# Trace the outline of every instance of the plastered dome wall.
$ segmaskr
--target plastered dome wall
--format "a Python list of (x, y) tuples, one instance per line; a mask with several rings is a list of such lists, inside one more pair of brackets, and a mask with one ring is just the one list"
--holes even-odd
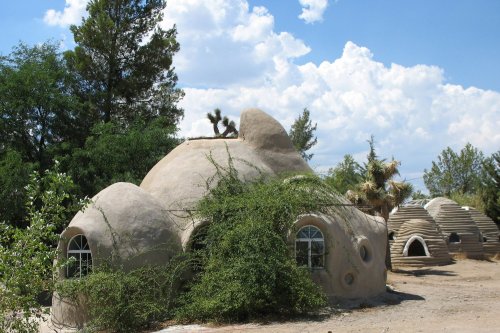
[[(116, 183), (103, 190), (93, 197), (90, 205), (83, 211), (78, 212), (61, 235), (61, 240), (58, 247), (62, 256), (67, 257), (74, 255), (77, 260), (77, 267), (69, 267), (65, 270), (60, 270), (60, 278), (83, 276), (90, 272), (92, 268), (105, 263), (109, 263), (115, 267), (120, 266), (127, 270), (150, 264), (167, 264), (171, 257), (181, 251), (180, 239), (175, 229), (175, 225), (165, 213), (162, 206), (149, 194), (137, 186), (129, 183)], [(85, 310), (55, 294), (53, 298), (52, 315), (52, 321), (56, 326), (81, 327), (86, 320)]]
[(310, 235), (310, 242), (323, 240), (324, 250), (322, 259), (323, 267), (311, 267), (312, 279), (322, 287), (326, 295), (331, 298), (359, 298), (375, 296), (385, 291), (387, 272), (385, 265), (386, 237), (386, 227), (383, 218), (366, 215), (355, 208), (345, 207), (340, 214), (333, 213), (329, 214), (309, 214), (300, 216), (295, 224), (294, 232), (290, 239), (290, 243), (298, 256), (300, 246), (307, 240), (307, 234), (304, 238), (304, 231), (315, 231), (315, 235)]
[(139, 186), (157, 199), (167, 211), (170, 218), (175, 221), (184, 247), (186, 247), (192, 233), (201, 221), (192, 221), (187, 210), (193, 209), (196, 204), (207, 192), (207, 186), (211, 187), (216, 185), (216, 179), (212, 179), (216, 171), (215, 163), (227, 169), (229, 154), (241, 180), (253, 180), (262, 174), (271, 176), (284, 173), (313, 172), (294, 148), (284, 128), (272, 117), (257, 109), (250, 109), (242, 112), (240, 120), (240, 129), (238, 138), (195, 139), (187, 141), (177, 147), (153, 167)]

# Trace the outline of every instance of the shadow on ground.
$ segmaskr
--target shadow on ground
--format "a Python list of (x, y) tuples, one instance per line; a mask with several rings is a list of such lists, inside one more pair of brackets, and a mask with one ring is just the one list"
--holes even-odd
[(429, 275), (440, 276), (458, 276), (455, 272), (444, 270), (428, 268), (426, 269), (397, 269), (393, 270), (393, 273), (400, 274), (416, 276), (416, 277)]

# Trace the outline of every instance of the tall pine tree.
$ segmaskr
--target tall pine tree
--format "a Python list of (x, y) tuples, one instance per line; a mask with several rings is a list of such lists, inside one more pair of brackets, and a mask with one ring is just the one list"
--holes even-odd
[(176, 88), (177, 77), (172, 66), (172, 57), (180, 49), (176, 39), (176, 29), (163, 30), (158, 25), (162, 18), (162, 12), (166, 5), (165, 0), (91, 0), (87, 7), (89, 15), (82, 22), (80, 26), (71, 26), (77, 48), (64, 54), (68, 64), (81, 78), (86, 83), (81, 85), (87, 99), (103, 120), (107, 122), (114, 120), (128, 124), (139, 116), (144, 122), (163, 115), (175, 125), (183, 115), (183, 110), (175, 105), (183, 96), (182, 90)]
[(310, 160), (314, 155), (305, 153), (317, 143), (317, 139), (314, 135), (314, 131), (316, 131), (317, 125), (316, 123), (313, 127), (310, 118), (310, 111), (306, 108), (304, 108), (303, 113), (296, 119), (289, 132), (290, 138), (294, 146), (301, 155), (306, 161)]

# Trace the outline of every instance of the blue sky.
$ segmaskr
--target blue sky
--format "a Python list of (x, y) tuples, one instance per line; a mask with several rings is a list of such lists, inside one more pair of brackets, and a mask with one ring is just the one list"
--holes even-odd
[[(308, 107), (314, 121), (318, 122), (318, 144), (312, 149), (315, 156), (310, 164), (319, 172), (327, 170), (348, 153), (363, 162), (368, 147), (366, 140), (374, 133), (379, 156), (402, 160), (401, 179), (411, 179), (417, 188), (423, 188), (421, 177), (424, 168), (428, 168), (441, 150), (448, 146), (458, 150), (469, 141), (489, 155), (500, 148), (500, 0), (439, 0), (402, 1), (340, 0), (169, 0), (162, 25), (167, 28), (176, 23), (181, 50), (173, 60), (186, 96), (182, 102), (186, 115), (181, 125), (181, 135), (192, 136), (210, 133), (210, 126), (204, 118), (206, 112), (218, 107), (236, 121), (242, 109), (256, 106), (271, 114), (287, 128), (304, 107)], [(6, 55), (19, 40), (32, 44), (51, 39), (60, 40), (63, 48), (74, 47), (68, 24), (77, 23), (84, 12), (85, 0), (42, 0), (23, 2), (1, 0), (0, 23), (0, 53)]]

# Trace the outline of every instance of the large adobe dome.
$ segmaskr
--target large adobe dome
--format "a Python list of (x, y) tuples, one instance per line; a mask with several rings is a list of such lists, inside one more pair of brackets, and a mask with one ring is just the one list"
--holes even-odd
[(214, 186), (216, 182), (206, 183), (213, 178), (216, 171), (215, 163), (227, 169), (230, 155), (240, 178), (244, 180), (252, 180), (263, 174), (271, 176), (286, 172), (313, 172), (294, 148), (284, 128), (272, 117), (257, 109), (249, 109), (241, 113), (239, 138), (231, 138), (197, 139), (187, 141), (177, 147), (154, 166), (142, 181), (140, 187), (153, 196), (166, 210), (170, 218), (175, 221), (179, 233), (185, 246), (193, 227), (193, 222), (184, 211), (194, 208), (195, 204), (207, 193), (207, 186)]

